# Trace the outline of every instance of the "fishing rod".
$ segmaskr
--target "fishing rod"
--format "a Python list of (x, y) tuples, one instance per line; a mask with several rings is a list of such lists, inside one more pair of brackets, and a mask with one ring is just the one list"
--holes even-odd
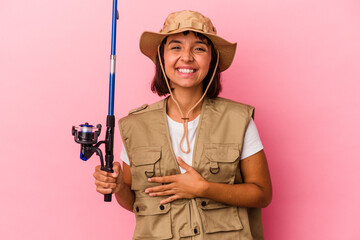
[[(106, 133), (105, 140), (101, 141), (98, 141), (98, 138), (101, 132), (102, 125), (97, 123), (96, 127), (88, 123), (82, 124), (76, 127), (74, 125), (72, 128), (72, 134), (74, 137), (75, 142), (81, 144), (80, 153), (80, 159), (86, 161), (95, 153), (99, 156), (101, 164), (101, 170), (112, 173), (113, 171), (113, 163), (114, 155), (113, 157), (114, 134), (115, 121), (114, 110), (115, 69), (116, 57), (116, 24), (119, 17), (117, 9), (117, 0), (113, 0), (112, 13), (112, 21), (111, 44), (110, 66), (109, 89), (109, 96), (108, 113), (106, 121)], [(111, 194), (104, 194), (104, 202), (111, 202), (112, 196)], [(105, 144), (105, 165), (102, 152), (100, 148), (99, 148), (101, 144)]]

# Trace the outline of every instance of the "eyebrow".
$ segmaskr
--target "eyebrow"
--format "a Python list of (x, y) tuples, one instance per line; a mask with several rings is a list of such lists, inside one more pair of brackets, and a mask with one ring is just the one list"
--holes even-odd
[[(171, 40), (169, 43), (169, 44), (174, 43), (183, 43), (181, 41), (177, 40)], [(199, 40), (194, 43), (196, 43), (203, 44), (207, 46), (209, 44), (207, 44), (203, 41)]]

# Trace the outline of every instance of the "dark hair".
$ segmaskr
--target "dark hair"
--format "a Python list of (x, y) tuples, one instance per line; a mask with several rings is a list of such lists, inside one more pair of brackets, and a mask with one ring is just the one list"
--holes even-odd
[[(155, 94), (156, 92), (159, 96), (163, 96), (169, 94), (169, 91), (166, 84), (166, 81), (163, 75), (159, 60), (157, 54), (156, 59), (156, 70), (155, 75), (151, 84), (151, 89)], [(202, 34), (197, 32), (193, 32), (195, 36), (201, 40), (206, 39), (208, 44), (211, 46), (211, 60), (209, 70), (206, 76), (203, 81), (203, 92), (204, 92), (211, 78), (216, 64), (217, 58), (217, 52), (213, 44), (209, 38)], [(220, 75), (219, 66), (218, 66), (213, 80), (206, 94), (207, 98), (213, 98), (217, 97), (220, 92), (221, 92), (222, 88), (220, 80)], [(167, 40), (166, 36), (160, 45), (160, 54), (162, 63), (164, 64), (164, 46)], [(190, 31), (186, 31), (182, 34), (187, 35)]]

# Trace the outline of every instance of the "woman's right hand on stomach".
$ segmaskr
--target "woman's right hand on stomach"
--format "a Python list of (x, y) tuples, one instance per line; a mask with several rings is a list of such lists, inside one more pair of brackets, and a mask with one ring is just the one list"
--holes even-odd
[(121, 167), (119, 162), (114, 162), (113, 164), (113, 168), (114, 172), (113, 173), (109, 173), (105, 171), (101, 170), (101, 166), (100, 165), (96, 166), (95, 171), (93, 175), (95, 179), (96, 191), (102, 194), (117, 193), (119, 192), (122, 186), (123, 183), (124, 185), (123, 179), (123, 175)]

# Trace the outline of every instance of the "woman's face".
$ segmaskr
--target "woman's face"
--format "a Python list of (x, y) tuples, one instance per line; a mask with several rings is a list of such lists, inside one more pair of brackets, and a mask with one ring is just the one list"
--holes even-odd
[(209, 70), (211, 59), (211, 47), (205, 39), (201, 40), (195, 36), (193, 32), (190, 31), (186, 36), (182, 33), (169, 36), (164, 47), (164, 59), (165, 71), (171, 83), (171, 87), (176, 89), (183, 88), (198, 88), (202, 89), (203, 80), (206, 76)]

